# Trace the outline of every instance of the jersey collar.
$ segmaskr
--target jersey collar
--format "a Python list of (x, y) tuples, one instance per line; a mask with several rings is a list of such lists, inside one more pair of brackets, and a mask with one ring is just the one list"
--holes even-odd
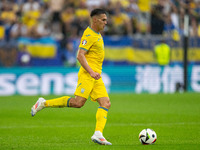
[(87, 27), (89, 28), (94, 32), (97, 34), (101, 34), (98, 32), (97, 32), (94, 30), (89, 26)]

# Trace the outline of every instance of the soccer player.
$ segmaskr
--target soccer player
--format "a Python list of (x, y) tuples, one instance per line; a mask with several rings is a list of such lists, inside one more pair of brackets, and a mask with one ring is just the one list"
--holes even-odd
[(107, 114), (109, 109), (111, 105), (109, 97), (106, 90), (105, 86), (101, 77), (102, 68), (102, 64), (104, 59), (104, 44), (103, 39), (100, 33), (104, 28), (107, 23), (107, 12), (102, 9), (95, 9), (90, 13), (91, 19), (91, 26), (87, 27), (82, 36), (78, 51), (77, 58), (81, 65), (78, 75), (78, 81), (76, 90), (74, 94), (75, 98), (67, 96), (60, 97), (55, 99), (47, 100), (43, 98), (39, 98), (35, 105), (31, 109), (31, 113), (33, 117), (38, 111), (44, 108), (49, 107), (67, 107), (80, 108), (84, 105), (90, 95), (92, 101), (97, 101), (99, 104), (96, 115), (96, 126), (94, 134), (91, 138), (93, 142), (103, 145), (113, 145), (105, 139), (103, 135), (103, 130), (105, 126), (107, 119)]

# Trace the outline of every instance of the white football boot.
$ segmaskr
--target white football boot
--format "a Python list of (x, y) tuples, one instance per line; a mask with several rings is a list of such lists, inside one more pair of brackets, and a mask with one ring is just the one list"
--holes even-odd
[(41, 98), (38, 99), (36, 103), (35, 103), (31, 109), (31, 115), (34, 116), (37, 112), (41, 110), (45, 107), (44, 104), (46, 100), (45, 99), (41, 97)]
[(92, 141), (95, 143), (102, 145), (111, 145), (113, 144), (109, 142), (105, 139), (100, 131), (95, 131), (94, 135), (91, 137)]

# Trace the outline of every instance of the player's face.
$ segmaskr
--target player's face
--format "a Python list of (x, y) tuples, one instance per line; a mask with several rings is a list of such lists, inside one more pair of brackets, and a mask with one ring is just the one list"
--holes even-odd
[(106, 14), (101, 14), (98, 16), (97, 23), (99, 31), (103, 30), (105, 26), (107, 23), (107, 18)]

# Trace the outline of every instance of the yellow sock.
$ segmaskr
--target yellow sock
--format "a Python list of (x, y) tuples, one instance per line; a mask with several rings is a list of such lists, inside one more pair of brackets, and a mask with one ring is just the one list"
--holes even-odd
[(96, 114), (96, 127), (95, 131), (101, 131), (99, 132), (103, 133), (103, 130), (105, 126), (107, 119), (107, 117), (108, 109), (103, 107), (99, 107)]
[(70, 107), (69, 104), (69, 100), (70, 102), (71, 97), (67, 96), (62, 96), (64, 97), (61, 97), (49, 100), (46, 100), (45, 107)]

